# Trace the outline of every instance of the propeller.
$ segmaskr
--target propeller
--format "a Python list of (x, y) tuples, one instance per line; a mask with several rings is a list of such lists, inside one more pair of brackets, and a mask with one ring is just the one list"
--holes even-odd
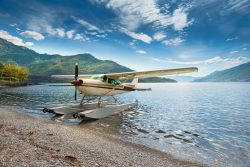
[(75, 67), (75, 71), (74, 80), (70, 82), (72, 85), (59, 85), (61, 84), (57, 85), (48, 85), (51, 86), (74, 86), (75, 88), (75, 90), (74, 99), (77, 100), (77, 86), (83, 86), (82, 83), (83, 85), (83, 81), (82, 80), (78, 80), (79, 68), (78, 70), (78, 65), (76, 62)]
[[(75, 80), (76, 82), (78, 78), (79, 68), (78, 70), (78, 65), (76, 62), (75, 67)], [(77, 86), (76, 88), (77, 84), (73, 84), (75, 85), (75, 97), (74, 95), (76, 101), (77, 98)]]

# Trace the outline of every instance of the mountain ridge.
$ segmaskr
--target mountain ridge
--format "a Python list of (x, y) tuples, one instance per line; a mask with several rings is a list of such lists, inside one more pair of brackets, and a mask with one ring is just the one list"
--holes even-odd
[(216, 71), (202, 78), (193, 81), (196, 82), (250, 82), (250, 62), (248, 62), (225, 70), (220, 71)]
[[(78, 62), (80, 67), (80, 72), (84, 74), (87, 73), (91, 73), (89, 74), (104, 72), (104, 73), (109, 72), (119, 72), (132, 71), (132, 70), (113, 61), (109, 60), (100, 60), (96, 58), (90, 54), (84, 53), (86, 54), (79, 54), (66, 56), (62, 56), (57, 54), (52, 55), (46, 54), (40, 54), (32, 50), (25, 47), (15, 45), (7, 41), (0, 38), (0, 61), (8, 63), (9, 62), (18, 64), (18, 65), (27, 67), (30, 71), (30, 75), (40, 75), (45, 76), (43, 75), (62, 74), (70, 74), (74, 73), (74, 66), (75, 62)], [(95, 71), (93, 68), (94, 64), (96, 66)], [(67, 67), (70, 65), (70, 68)]]

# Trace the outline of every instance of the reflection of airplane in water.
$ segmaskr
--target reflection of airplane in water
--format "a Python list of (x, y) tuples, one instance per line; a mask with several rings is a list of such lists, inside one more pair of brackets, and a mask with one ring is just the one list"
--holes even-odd
[[(120, 94), (132, 91), (141, 90), (137, 88), (138, 80), (140, 78), (148, 78), (152, 77), (169, 75), (180, 74), (198, 71), (198, 68), (194, 67), (182, 68), (170, 69), (158, 70), (135, 72), (131, 72), (113, 73), (93, 75), (78, 75), (78, 66), (76, 63), (75, 70), (75, 75), (54, 75), (51, 77), (58, 78), (70, 78), (75, 79), (71, 82), (73, 87), (75, 85), (75, 99), (76, 101), (77, 89), (83, 96), (80, 105), (67, 106), (48, 109), (46, 108), (42, 111), (63, 115), (68, 118), (73, 116), (74, 117), (87, 117), (99, 119), (125, 110), (129, 108), (134, 107), (137, 103), (120, 104), (116, 103), (116, 98), (115, 100), (114, 95)], [(101, 102), (101, 98), (105, 96), (110, 96), (114, 98), (114, 102), (106, 101)], [(98, 102), (93, 102), (92, 99), (98, 99)], [(130, 83), (125, 83), (129, 80), (133, 81)], [(92, 101), (92, 103), (89, 102)]]

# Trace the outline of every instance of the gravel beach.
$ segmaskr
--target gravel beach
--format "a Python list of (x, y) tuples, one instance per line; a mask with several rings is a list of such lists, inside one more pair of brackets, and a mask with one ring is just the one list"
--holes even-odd
[(166, 153), (152, 149), (142, 145), (122, 140), (120, 137), (102, 132), (95, 131), (81, 126), (60, 124), (54, 121), (47, 120), (16, 112), (2, 107), (0, 110), (0, 129), (1, 133), (0, 140), (0, 166), (80, 166), (158, 166), (203, 166), (202, 164), (178, 159)]

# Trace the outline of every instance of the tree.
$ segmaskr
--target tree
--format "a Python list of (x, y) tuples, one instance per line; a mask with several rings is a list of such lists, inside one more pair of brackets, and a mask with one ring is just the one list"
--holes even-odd
[(1, 71), (4, 67), (4, 66), (0, 61), (0, 69)]
[(28, 72), (26, 68), (22, 67), (18, 67), (17, 69), (18, 77), (19, 80), (23, 81), (28, 79)]
[(3, 65), (0, 64), (0, 75), (1, 79), (6, 80), (19, 81), (23, 81), (28, 79), (28, 72), (26, 68), (10, 64), (4, 64), (6, 65), (1, 64)]

